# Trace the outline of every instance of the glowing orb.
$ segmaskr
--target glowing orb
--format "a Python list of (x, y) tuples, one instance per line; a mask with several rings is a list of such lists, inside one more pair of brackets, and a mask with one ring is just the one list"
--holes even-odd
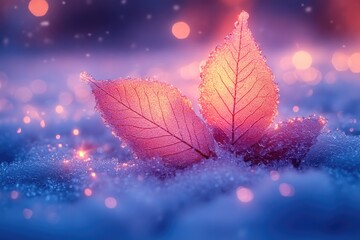
[(91, 189), (90, 188), (86, 188), (85, 190), (84, 188), (84, 195), (88, 197), (92, 196), (92, 192), (93, 193)]
[(31, 122), (31, 118), (29, 116), (25, 116), (23, 119), (23, 121), (25, 124), (29, 124)]
[(11, 199), (16, 200), (19, 196), (19, 192), (15, 191), (11, 191), (10, 195)]
[(189, 36), (190, 32), (190, 27), (186, 22), (180, 21), (181, 22), (176, 22), (172, 27), (172, 33), (176, 38), (181, 39), (185, 39)]
[(295, 53), (292, 58), (292, 61), (296, 69), (303, 70), (307, 69), (311, 66), (312, 62), (312, 58), (310, 54), (308, 52), (304, 51), (299, 51)]
[(46, 122), (43, 120), (41, 120), (40, 123), (41, 128), (45, 128), (46, 126)]
[(348, 57), (345, 53), (339, 52), (335, 52), (332, 57), (332, 64), (334, 68), (338, 71), (346, 71), (348, 68), (349, 67), (347, 61), (348, 63)]
[(55, 109), (56, 113), (60, 114), (64, 112), (64, 110), (63, 106), (59, 105), (57, 105)]
[(78, 133), (80, 133), (78, 129), (73, 129), (73, 135), (76, 136), (80, 134)]
[(280, 194), (284, 197), (290, 197), (294, 195), (294, 188), (289, 184), (285, 183), (281, 183), (279, 186), (279, 190)]
[(83, 158), (85, 158), (86, 154), (86, 152), (82, 150), (79, 150), (77, 153), (78, 157)]
[(28, 5), (28, 8), (29, 10), (34, 16), (39, 17), (46, 15), (46, 14), (48, 11), (49, 6), (46, 0), (31, 0)]
[(108, 208), (112, 208), (111, 209), (116, 207), (117, 205), (117, 200), (115, 198), (111, 197), (107, 197), (104, 202), (106, 207)]
[(350, 70), (354, 73), (360, 73), (360, 53), (358, 52), (354, 53), (350, 56), (350, 57), (348, 61), (348, 63)]
[(236, 192), (238, 200), (244, 203), (247, 203), (252, 201), (254, 197), (253, 192), (248, 188), (243, 187), (239, 187)]
[(293, 105), (293, 112), (297, 113), (297, 111), (298, 113), (300, 109), (299, 106), (295, 105), (294, 107)]
[(273, 170), (271, 171), (270, 172), (270, 177), (272, 181), (276, 181), (280, 179), (280, 175), (278, 171)]

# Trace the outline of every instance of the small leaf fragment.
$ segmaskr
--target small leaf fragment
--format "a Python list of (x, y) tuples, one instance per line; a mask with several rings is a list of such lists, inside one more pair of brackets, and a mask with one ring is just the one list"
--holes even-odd
[(165, 162), (174, 166), (182, 167), (212, 156), (214, 152), (214, 145), (213, 140), (206, 126), (198, 116), (194, 112), (188, 99), (181, 95), (177, 89), (169, 85), (155, 81), (136, 79), (120, 79), (104, 81), (95, 81), (88, 73), (82, 73), (81, 78), (86, 81), (89, 82), (96, 100), (97, 108), (105, 122), (112, 128), (116, 135), (128, 144), (139, 157), (146, 158), (161, 157)]
[(257, 164), (262, 163), (267, 164), (276, 161), (281, 161), (285, 163), (289, 163), (296, 167), (300, 165), (302, 159), (306, 156), (312, 145), (314, 145), (319, 134), (326, 124), (326, 120), (322, 117), (311, 116), (307, 118), (297, 118), (291, 119), (286, 122), (281, 122), (274, 128), (269, 128), (261, 140), (250, 148), (247, 151), (244, 156), (244, 161), (249, 161), (253, 164)]
[(199, 100), (201, 112), (207, 122), (213, 130), (214, 138), (222, 146), (232, 151), (241, 152), (257, 142), (262, 136), (264, 132), (272, 122), (277, 112), (278, 98), (278, 90), (277, 86), (274, 82), (272, 73), (270, 69), (267, 65), (248, 27), (248, 13), (242, 12), (239, 16), (238, 20), (232, 33), (225, 38), (225, 42), (221, 45), (211, 54), (204, 67), (201, 75), (202, 81), (200, 88), (200, 96)]

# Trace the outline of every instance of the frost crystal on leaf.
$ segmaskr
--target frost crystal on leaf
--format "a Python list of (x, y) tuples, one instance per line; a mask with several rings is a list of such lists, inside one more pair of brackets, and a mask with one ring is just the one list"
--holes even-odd
[(249, 15), (243, 11), (239, 16), (239, 18), (232, 33), (225, 38), (224, 44), (218, 47), (210, 56), (205, 66), (201, 75), (202, 81), (200, 88), (200, 97), (199, 101), (202, 115), (213, 130), (214, 137), (220, 144), (233, 151), (243, 151), (258, 141), (271, 123), (277, 111), (278, 99), (278, 90), (276, 85), (273, 80), (273, 76), (249, 30), (247, 20)]
[(269, 128), (261, 140), (247, 151), (244, 157), (244, 161), (250, 161), (254, 164), (263, 163), (269, 163), (272, 161), (284, 161), (292, 164), (297, 168), (300, 164), (301, 160), (306, 156), (311, 146), (315, 144), (317, 138), (327, 121), (321, 117), (312, 116), (307, 118), (299, 118), (291, 119), (286, 122), (279, 123), (275, 128)]
[(163, 83), (138, 79), (120, 79), (105, 81), (96, 81), (88, 74), (82, 73), (81, 78), (89, 82), (96, 100), (97, 108), (100, 112), (105, 122), (112, 127), (117, 136), (129, 144), (136, 154), (143, 158), (161, 157), (166, 162), (175, 166), (185, 166), (198, 161), (204, 158), (208, 158), (214, 153), (214, 145), (213, 140), (206, 126), (194, 112), (188, 99), (181, 95), (179, 91), (175, 88)]
[[(208, 124), (212, 129), (213, 136), (223, 149), (243, 155), (245, 161), (249, 161), (254, 164), (263, 163), (269, 163), (274, 160), (284, 160), (291, 163), (297, 167), (310, 149), (326, 122), (323, 118), (314, 117), (293, 119), (279, 124), (277, 128), (268, 129), (277, 112), (279, 94), (272, 73), (253, 38), (247, 22), (249, 15), (245, 12), (241, 12), (232, 33), (225, 38), (225, 42), (216, 48), (207, 61), (201, 74), (200, 96), (199, 100), (201, 112)], [(195, 114), (188, 99), (181, 95), (177, 89), (166, 84), (154, 81), (147, 81), (139, 79), (120, 79), (109, 81), (94, 81), (90, 75), (83, 73), (81, 77), (90, 83), (97, 102), (97, 106), (105, 122), (113, 128), (115, 133), (131, 146), (137, 155), (143, 158), (149, 158), (160, 157), (173, 166), (185, 166), (215, 155), (213, 139), (205, 125)]]

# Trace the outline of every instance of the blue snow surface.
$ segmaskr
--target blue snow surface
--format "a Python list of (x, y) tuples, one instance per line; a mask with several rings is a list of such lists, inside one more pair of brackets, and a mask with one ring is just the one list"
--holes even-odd
[[(176, 169), (163, 165), (160, 159), (147, 160), (137, 159), (126, 145), (112, 135), (94, 110), (94, 101), (87, 86), (79, 80), (79, 73), (85, 69), (99, 79), (130, 75), (141, 76), (154, 76), (178, 86), (193, 102), (196, 110), (196, 99), (198, 80), (184, 80), (179, 77), (178, 67), (190, 63), (194, 59), (200, 60), (207, 56), (192, 51), (184, 54), (186, 61), (176, 61), (169, 55), (144, 56), (137, 65), (138, 56), (127, 58), (92, 54), (91, 57), (78, 54), (59, 56), (53, 58), (4, 56), (0, 60), (0, 239), (227, 239), (360, 239), (360, 125), (360, 83), (358, 74), (347, 73), (336, 73), (336, 81), (327, 82), (324, 78), (314, 85), (298, 81), (292, 84), (281, 82), (281, 72), (277, 69), (275, 60), (269, 62), (278, 81), (281, 95), (277, 122), (291, 117), (306, 116), (315, 113), (328, 118), (328, 125), (319, 136), (300, 166), (296, 169), (289, 165), (277, 164), (253, 166), (232, 154), (218, 150), (218, 158), (205, 160), (184, 169)], [(330, 66), (319, 66), (324, 74), (333, 71)], [(297, 112), (292, 111), (294, 104), (301, 109)], [(79, 131), (78, 135), (73, 134), (74, 129)]]

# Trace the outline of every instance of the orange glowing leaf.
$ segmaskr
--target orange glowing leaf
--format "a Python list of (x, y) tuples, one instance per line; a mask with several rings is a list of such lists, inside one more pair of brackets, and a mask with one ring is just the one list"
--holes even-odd
[(202, 81), (200, 88), (200, 96), (199, 101), (202, 115), (213, 130), (214, 137), (222, 146), (238, 152), (242, 151), (254, 144), (261, 138), (264, 132), (272, 122), (277, 112), (278, 98), (278, 90), (277, 86), (274, 82), (272, 73), (270, 69), (267, 65), (248, 27), (248, 13), (242, 12), (239, 16), (238, 20), (235, 24), (235, 28), (232, 33), (225, 38), (225, 42), (220, 46), (211, 54), (204, 67), (201, 75)]
[(131, 147), (137, 155), (143, 158), (161, 157), (166, 162), (175, 166), (185, 166), (198, 161), (204, 158), (208, 158), (214, 153), (214, 145), (213, 140), (205, 124), (195, 114), (188, 99), (181, 95), (177, 89), (164, 83), (157, 82), (138, 79), (119, 79), (107, 81), (96, 81), (88, 74), (82, 73), (81, 78), (90, 83), (97, 104), (97, 108), (101, 114), (105, 122), (113, 129), (115, 133)]

